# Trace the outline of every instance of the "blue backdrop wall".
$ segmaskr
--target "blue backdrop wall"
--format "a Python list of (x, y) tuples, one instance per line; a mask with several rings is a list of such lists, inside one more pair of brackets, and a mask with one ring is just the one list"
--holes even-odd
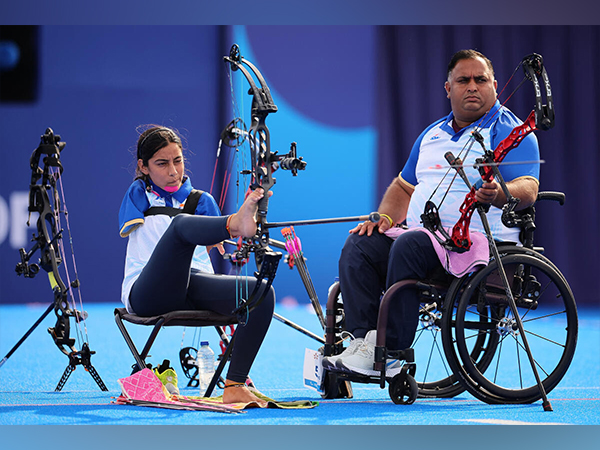
[[(155, 123), (178, 128), (186, 138), (191, 176), (195, 186), (209, 191), (220, 132), (232, 117), (229, 75), (222, 59), (233, 42), (239, 43), (243, 55), (256, 64), (266, 77), (279, 111), (268, 118), (273, 150), (287, 153), (291, 142), (298, 142), (298, 152), (309, 164), (297, 177), (279, 170), (269, 213), (269, 222), (365, 214), (376, 209), (382, 189), (401, 168), (404, 153), (425, 125), (447, 113), (448, 106), (443, 95), (444, 67), (454, 50), (476, 46), (493, 59), (498, 68), (513, 67), (524, 52), (538, 51), (540, 35), (526, 33), (517, 44), (510, 29), (502, 27), (493, 53), (487, 52), (481, 41), (481, 27), (462, 27), (461, 39), (447, 40), (455, 27), (391, 27), (353, 26), (331, 27), (305, 26), (284, 27), (150, 26), (42, 26), (37, 28), (38, 74), (34, 101), (0, 101), (0, 126), (4, 172), (0, 180), (0, 303), (50, 302), (52, 297), (43, 275), (28, 281), (14, 274), (19, 248), (28, 246), (33, 228), (27, 228), (28, 159), (47, 126), (52, 128), (68, 143), (63, 153), (65, 192), (84, 301), (118, 302), (126, 242), (118, 236), (117, 212), (124, 192), (131, 180), (137, 125)], [(321, 304), (337, 272), (337, 261), (350, 224), (297, 227)], [(590, 275), (599, 267), (583, 250), (573, 249), (566, 240), (559, 245), (569, 250), (550, 255), (561, 268), (566, 268), (571, 280), (581, 264)], [(275, 284), (279, 301), (308, 301), (297, 273), (281, 266)], [(575, 83), (574, 73), (594, 74), (587, 55), (565, 68), (561, 61), (548, 62), (561, 68), (560, 77), (549, 71), (556, 93)], [(569, 188), (569, 198), (587, 198), (593, 212), (598, 208), (598, 192), (583, 183), (566, 183), (548, 188)], [(598, 278), (590, 282), (577, 278), (576, 294), (584, 301), (598, 301)], [(597, 139), (586, 147), (567, 150), (579, 161), (573, 171), (581, 169), (598, 150)], [(251, 101), (245, 84), (234, 80), (233, 91), (247, 122)], [(576, 115), (574, 104), (561, 102), (558, 120)], [(565, 219), (544, 218), (561, 233), (568, 231)], [(424, 93), (422, 97), (398, 97), (400, 86)], [(236, 202), (232, 187), (225, 212), (231, 212)], [(579, 226), (598, 229), (595, 219)], [(588, 92), (598, 105), (598, 90)], [(579, 29), (566, 27), (566, 33), (577, 34)], [(404, 115), (392, 115), (390, 104)], [(568, 216), (577, 216), (578, 210), (568, 209)], [(276, 229), (272, 237), (281, 239)]]

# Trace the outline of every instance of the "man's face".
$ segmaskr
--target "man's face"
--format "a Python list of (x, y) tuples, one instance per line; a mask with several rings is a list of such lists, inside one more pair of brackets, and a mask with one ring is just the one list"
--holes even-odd
[(494, 78), (490, 69), (482, 58), (461, 59), (450, 73), (448, 80), (444, 85), (451, 103), (451, 107), (454, 114), (456, 124), (461, 128), (474, 122), (483, 116), (492, 107), (496, 100), (497, 94), (496, 95), (497, 82)]

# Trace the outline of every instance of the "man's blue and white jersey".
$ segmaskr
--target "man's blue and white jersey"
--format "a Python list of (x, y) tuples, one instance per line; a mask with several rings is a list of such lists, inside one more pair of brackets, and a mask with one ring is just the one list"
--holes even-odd
[[(481, 145), (471, 138), (471, 133), (477, 128), (483, 137), (486, 148), (492, 150), (517, 126), (523, 123), (511, 111), (496, 102), (494, 106), (482, 119), (455, 133), (452, 127), (453, 113), (431, 125), (419, 136), (412, 149), (408, 160), (398, 177), (415, 189), (410, 201), (407, 214), (407, 226), (412, 227), (421, 227), (421, 216), (424, 210), (425, 204), (430, 198), (439, 208), (443, 228), (452, 228), (460, 217), (459, 209), (469, 189), (453, 168), (449, 169), (444, 155), (449, 151), (456, 157), (463, 158), (464, 170), (471, 184), (475, 184), (481, 177), (478, 171), (472, 167), (476, 159), (484, 154)], [(539, 161), (539, 151), (537, 139), (532, 132), (504, 158), (504, 162)], [(501, 210), (492, 206), (487, 216), (491, 227), (492, 234), (496, 240), (519, 242), (519, 228), (506, 228), (501, 221)], [(526, 164), (502, 165), (498, 168), (506, 182), (522, 177), (530, 177), (539, 180), (539, 163), (528, 163)], [(476, 212), (472, 218), (470, 230), (484, 232), (480, 217)], [(439, 207), (441, 201), (456, 175), (452, 188)]]
[[(132, 287), (150, 258), (156, 245), (170, 224), (173, 218), (165, 214), (143, 216), (150, 207), (170, 207), (182, 209), (188, 196), (192, 190), (191, 181), (187, 177), (179, 190), (174, 193), (170, 193), (151, 183), (151, 190), (147, 190), (145, 183), (141, 180), (134, 181), (130, 186), (123, 199), (119, 214), (120, 235), (128, 238), (127, 250), (122, 288), (121, 300), (131, 314), (132, 311), (129, 302), (129, 295)], [(197, 246), (191, 264), (191, 268), (206, 273), (214, 273), (211, 261), (205, 246)], [(199, 215), (220, 216), (220, 211), (213, 197), (207, 193), (203, 193), (194, 214)]]

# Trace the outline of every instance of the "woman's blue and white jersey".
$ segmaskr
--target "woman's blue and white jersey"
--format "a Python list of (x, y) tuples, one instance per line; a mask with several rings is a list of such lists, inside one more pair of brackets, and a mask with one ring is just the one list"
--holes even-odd
[[(150, 207), (170, 207), (182, 209), (188, 196), (193, 189), (190, 181), (187, 177), (179, 190), (174, 193), (170, 193), (151, 183), (151, 190), (147, 190), (145, 183), (141, 180), (134, 181), (130, 186), (123, 199), (119, 214), (120, 236), (129, 238), (128, 241), (121, 298), (128, 311), (132, 312), (129, 302), (129, 295), (132, 287), (150, 258), (156, 245), (170, 224), (173, 218), (165, 214), (143, 216)], [(205, 273), (214, 273), (211, 261), (205, 246), (197, 246), (190, 267)], [(198, 203), (195, 214), (199, 215), (220, 216), (220, 211), (213, 197), (207, 193), (203, 193)]]
[[(481, 177), (478, 171), (472, 167), (476, 158), (482, 157), (483, 151), (482, 146), (470, 137), (476, 126), (484, 140), (486, 148), (492, 150), (517, 126), (523, 123), (510, 111), (497, 102), (480, 123), (476, 122), (458, 132), (454, 131), (452, 127), (453, 113), (431, 125), (419, 136), (412, 149), (408, 160), (398, 177), (415, 189), (410, 201), (407, 214), (407, 226), (412, 227), (420, 227), (425, 204), (436, 190), (431, 199), (438, 207), (443, 228), (452, 228), (460, 216), (459, 209), (469, 189), (461, 178), (457, 176), (440, 208), (440, 203), (456, 174), (455, 169), (439, 168), (449, 166), (444, 156), (449, 150), (456, 157), (463, 158), (464, 170), (471, 184), (475, 184)], [(504, 158), (504, 162), (539, 161), (539, 150), (536, 137), (532, 132)], [(493, 237), (498, 240), (519, 242), (519, 228), (506, 228), (501, 221), (501, 210), (492, 206), (487, 214)], [(523, 177), (539, 180), (539, 163), (528, 163), (526, 164), (502, 165), (498, 168), (506, 182)], [(480, 217), (473, 214), (470, 230), (484, 232)], [(470, 147), (466, 160), (464, 155)]]

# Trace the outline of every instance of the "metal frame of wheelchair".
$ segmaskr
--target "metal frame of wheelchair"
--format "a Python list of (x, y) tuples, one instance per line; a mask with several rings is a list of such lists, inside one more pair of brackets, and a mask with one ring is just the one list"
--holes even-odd
[[(533, 246), (535, 208), (531, 207), (520, 212), (522, 246), (499, 245), (501, 265), (508, 277), (517, 308), (533, 357), (533, 363), (524, 356), (525, 348), (513, 312), (506, 299), (507, 295), (498, 275), (498, 263), (492, 259), (486, 267), (459, 278), (447, 275), (426, 280), (403, 280), (391, 286), (382, 296), (378, 320), (374, 369), (380, 373), (378, 377), (326, 370), (323, 377), (323, 398), (352, 398), (351, 382), (379, 384), (382, 389), (388, 382), (390, 399), (397, 404), (411, 404), (419, 397), (454, 397), (466, 390), (479, 400), (492, 404), (535, 402), (554, 389), (567, 372), (576, 347), (578, 322), (575, 300), (567, 281), (554, 264), (543, 255), (543, 248)], [(421, 298), (418, 329), (412, 347), (401, 351), (389, 351), (384, 344), (390, 303), (396, 300), (404, 289), (417, 289)], [(337, 355), (344, 349), (341, 337), (344, 327), (343, 299), (337, 282), (330, 291), (326, 309), (327, 324), (324, 356)], [(392, 378), (385, 377), (385, 358), (395, 358), (405, 361), (402, 371)], [(564, 204), (564, 193), (541, 192), (537, 200), (553, 200)], [(552, 410), (548, 402), (543, 409)], [(529, 362), (536, 367), (536, 372), (529, 366)]]

